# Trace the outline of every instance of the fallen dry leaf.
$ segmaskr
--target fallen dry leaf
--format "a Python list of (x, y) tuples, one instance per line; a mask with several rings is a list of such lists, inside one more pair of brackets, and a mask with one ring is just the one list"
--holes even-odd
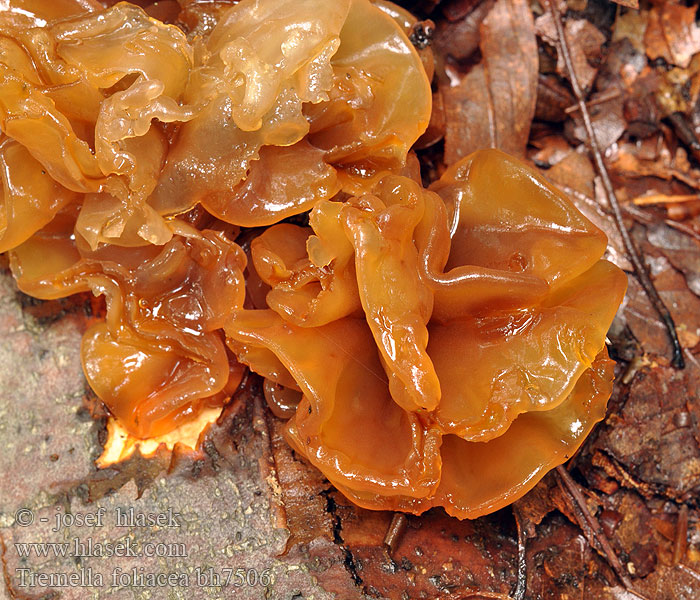
[(484, 20), (480, 28), (480, 44), (483, 60), (470, 71), (456, 87), (442, 87), (446, 119), (445, 148), (445, 161), (449, 164), (479, 148), (494, 147), (518, 156), (524, 156), (536, 102), (537, 68), (537, 55), (533, 19), (526, 0), (498, 0)]
[(639, 0), (614, 0), (612, 1), (622, 6), (630, 8), (637, 9), (639, 8)]
[[(591, 23), (584, 19), (568, 19), (565, 24), (565, 34), (571, 51), (574, 70), (580, 86), (585, 90), (589, 90), (597, 73), (601, 58), (601, 48), (606, 39), (604, 35)], [(547, 13), (536, 19), (535, 24), (536, 33), (551, 45), (556, 47), (557, 39), (556, 30), (551, 15)], [(566, 69), (562, 55), (557, 56), (557, 71), (561, 76), (566, 76)]]
[(668, 63), (682, 67), (687, 67), (693, 55), (700, 51), (700, 28), (695, 21), (697, 6), (683, 6), (670, 1), (653, 7), (649, 15), (649, 20), (644, 38), (647, 54), (651, 60), (662, 58)]
[(479, 48), (480, 36), (479, 29), (483, 21), (493, 7), (496, 0), (482, 0), (472, 10), (464, 13), (462, 17), (455, 21), (443, 20), (438, 22), (433, 44), (437, 53), (458, 62), (467, 60)]
[(611, 39), (613, 43), (628, 38), (636, 50), (642, 53), (645, 53), (644, 37), (647, 27), (649, 16), (649, 10), (641, 10), (639, 11), (634, 11), (618, 12), (614, 24)]
[(575, 100), (573, 96), (556, 75), (546, 74), (540, 73), (538, 77), (537, 99), (535, 115), (536, 119), (553, 122), (564, 122), (568, 117), (566, 110), (573, 106)]
[[(627, 127), (627, 122), (624, 117), (623, 110), (624, 100), (620, 95), (612, 97), (604, 92), (590, 95), (589, 108), (593, 130), (599, 147), (604, 151), (620, 139)], [(573, 120), (568, 123), (572, 135), (581, 142), (585, 142), (588, 138), (579, 112), (572, 114)]]
[(657, 154), (648, 158), (638, 152), (638, 144), (620, 143), (610, 158), (610, 164), (619, 174), (633, 178), (637, 177), (652, 176), (666, 180), (674, 178), (682, 182), (692, 188), (700, 186), (700, 170), (694, 167), (688, 162), (687, 153), (683, 148), (677, 148), (673, 155), (667, 147), (661, 145)]

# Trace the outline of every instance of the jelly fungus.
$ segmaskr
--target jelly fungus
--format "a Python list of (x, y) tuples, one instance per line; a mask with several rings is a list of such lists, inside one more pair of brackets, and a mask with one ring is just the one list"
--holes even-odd
[(275, 415), (286, 420), (287, 441), (351, 500), (363, 507), (420, 513), (436, 505), (463, 519), (496, 510), (523, 495), (549, 470), (569, 458), (604, 412), (614, 377), (604, 338), (627, 286), (623, 272), (602, 259), (607, 239), (567, 199), (528, 166), (496, 150), (479, 151), (449, 167), (427, 190), (421, 184), (418, 161), (410, 149), (430, 122), (433, 60), (429, 47), (417, 51), (407, 37), (416, 19), (386, 0), (242, 0), (237, 3), (182, 2), (166, 24), (126, 1), (107, 8), (96, 0), (10, 0), (0, 15), (0, 252), (6, 252), (19, 289), (39, 299), (55, 299), (86, 291), (106, 298), (106, 315), (85, 332), (81, 352), (86, 378), (124, 436), (147, 441), (180, 434), (197, 441), (192, 423), (209, 422), (237, 389), (247, 367), (264, 379), (263, 393)]

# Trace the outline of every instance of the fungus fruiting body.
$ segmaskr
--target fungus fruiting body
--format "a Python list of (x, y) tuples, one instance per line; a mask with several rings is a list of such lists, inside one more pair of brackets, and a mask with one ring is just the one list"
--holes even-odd
[[(19, 289), (38, 298), (53, 299), (84, 291), (105, 296), (106, 317), (85, 331), (81, 353), (86, 380), (129, 436), (146, 439), (166, 435), (230, 399), (247, 368), (264, 378), (265, 397), (276, 415), (287, 419), (288, 442), (354, 502), (364, 507), (420, 513), (436, 505), (463, 519), (491, 512), (521, 496), (548, 470), (568, 459), (603, 413), (612, 387), (612, 364), (605, 351), (605, 335), (625, 291), (625, 274), (602, 259), (607, 239), (567, 199), (527, 165), (496, 150), (479, 151), (450, 166), (439, 179), (424, 189), (413, 147), (430, 120), (432, 61), (428, 48), (418, 53), (406, 36), (413, 17), (383, 0), (242, 0), (237, 3), (184, 3), (176, 24), (166, 24), (124, 1), (107, 9), (95, 0), (63, 0), (59, 3), (12, 0), (0, 16), (0, 158), (4, 191), (0, 205), (0, 251), (7, 252)], [(308, 212), (308, 226), (285, 219)]]

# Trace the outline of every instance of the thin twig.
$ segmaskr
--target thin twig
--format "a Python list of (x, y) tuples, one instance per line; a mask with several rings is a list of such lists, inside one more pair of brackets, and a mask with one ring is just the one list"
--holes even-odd
[[(630, 205), (625, 205), (623, 209), (629, 216), (641, 223), (648, 224), (656, 223), (655, 218), (636, 206), (632, 204)], [(682, 223), (669, 219), (664, 219), (664, 224), (671, 228), (681, 232), (696, 240), (700, 241), (700, 233), (694, 230), (690, 227)], [(584, 195), (585, 199), (590, 201), (591, 199)], [(607, 210), (605, 212), (609, 214)]]
[(683, 144), (687, 146), (693, 155), (697, 158), (700, 151), (700, 143), (690, 123), (682, 112), (675, 112), (666, 117), (671, 124), (674, 131)]
[(398, 546), (406, 530), (407, 524), (407, 519), (404, 513), (396, 512), (393, 516), (383, 542), (390, 555), (392, 555)]
[(466, 595), (461, 595), (455, 598), (455, 600), (476, 600), (481, 599), (504, 600), (516, 600), (508, 595), (499, 593), (491, 592), (476, 592), (467, 592)]
[(635, 590), (620, 561), (598, 521), (591, 513), (579, 488), (565, 468), (559, 466), (555, 469), (563, 491), (573, 500), (573, 504), (578, 522), (592, 547), (597, 546), (601, 549), (610, 565), (621, 582), (629, 592), (641, 597)]
[(699, 573), (693, 569), (685, 565), (681, 564), (680, 563), (677, 567), (697, 580), (700, 581), (700, 573)]
[(687, 549), (688, 512), (688, 508), (686, 504), (682, 504), (678, 516), (674, 546), (673, 556), (672, 560), (674, 565), (682, 563), (685, 557)]
[(669, 219), (666, 219), (664, 222), (666, 225), (683, 233), (699, 241), (700, 241), (700, 233), (699, 233), (686, 225)]
[(514, 509), (513, 514), (515, 519), (518, 537), (518, 550), (517, 581), (516, 586), (512, 594), (514, 600), (524, 600), (527, 589), (527, 572), (526, 549), (526, 533), (524, 527), (522, 526), (518, 510)]
[[(613, 89), (605, 92), (595, 99), (590, 101), (587, 106), (592, 106), (601, 104), (617, 98), (622, 94), (618, 89)], [(564, 109), (565, 114), (571, 114), (580, 111), (580, 107), (577, 103)]]
[(574, 94), (577, 100), (589, 143), (590, 149), (603, 184), (609, 204), (611, 208), (615, 222), (619, 230), (630, 261), (642, 286), (666, 328), (672, 345), (673, 353), (671, 364), (681, 370), (685, 365), (681, 347), (673, 320), (668, 309), (661, 298), (653, 283), (634, 241), (627, 230), (623, 218), (621, 209), (604, 162), (582, 91), (577, 78), (565, 36), (561, 15), (553, 0), (547, 0), (552, 17), (556, 28), (560, 51), (568, 72)]
[(650, 194), (652, 195), (641, 196), (633, 199), (632, 203), (637, 206), (654, 205), (660, 205), (672, 203), (682, 203), (696, 201), (700, 200), (700, 195), (698, 194), (676, 195), (670, 196), (663, 194)]
[[(622, 208), (625, 213), (639, 222), (645, 224), (651, 224), (655, 222), (654, 218), (646, 212), (634, 205), (624, 205)], [(669, 219), (665, 219), (664, 224), (671, 228), (675, 229), (694, 239), (700, 241), (700, 233), (685, 224)], [(595, 204), (595, 200), (589, 196), (573, 188), (563, 185), (558, 185), (567, 195), (575, 197), (581, 201), (591, 205)], [(597, 205), (604, 214), (609, 216), (610, 212), (605, 206)]]

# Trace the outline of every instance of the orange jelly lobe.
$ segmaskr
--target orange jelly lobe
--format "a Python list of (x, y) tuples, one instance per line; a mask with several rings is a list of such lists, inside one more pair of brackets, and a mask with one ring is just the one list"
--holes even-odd
[(424, 189), (414, 145), (431, 121), (433, 59), (429, 47), (417, 51), (406, 36), (416, 19), (387, 0), (243, 0), (236, 3), (184, 3), (181, 12), (169, 2), (167, 24), (127, 1), (106, 8), (96, 0), (8, 0), (0, 18), (0, 252), (6, 252), (19, 289), (35, 297), (49, 300), (87, 291), (105, 298), (106, 314), (85, 332), (80, 353), (87, 381), (123, 432), (150, 443), (209, 419), (235, 392), (247, 369), (261, 376), (265, 398), (274, 414), (286, 420), (287, 441), (352, 501), (363, 507), (420, 513), (437, 505), (458, 518), (474, 518), (522, 497), (547, 471), (569, 458), (603, 414), (612, 386), (612, 362), (606, 355), (605, 336), (626, 289), (625, 274), (602, 258), (607, 239), (557, 190), (526, 165), (494, 149), (477, 152), (448, 167), (441, 178)]
[[(495, 150), (477, 152), (451, 167), (429, 192), (407, 177), (385, 173), (363, 196), (318, 204), (309, 216), (312, 231), (280, 224), (262, 234), (254, 248), (254, 267), (270, 287), (267, 297), (271, 311), (238, 311), (224, 328), (233, 351), (248, 348), (245, 363), (274, 383), (275, 377), (265, 363), (263, 349), (276, 357), (304, 395), (288, 425), (288, 441), (349, 498), (363, 507), (420, 513), (436, 505), (461, 518), (472, 518), (500, 508), (527, 492), (547, 471), (570, 457), (603, 413), (612, 388), (612, 362), (606, 357), (605, 336), (627, 287), (624, 272), (602, 258), (606, 237), (580, 214), (564, 196), (521, 163)], [(338, 312), (335, 320), (316, 323), (301, 318), (329, 297), (329, 287), (318, 282), (354, 278), (357, 284), (341, 288), (362, 311)], [(284, 293), (288, 311), (273, 302)]]

